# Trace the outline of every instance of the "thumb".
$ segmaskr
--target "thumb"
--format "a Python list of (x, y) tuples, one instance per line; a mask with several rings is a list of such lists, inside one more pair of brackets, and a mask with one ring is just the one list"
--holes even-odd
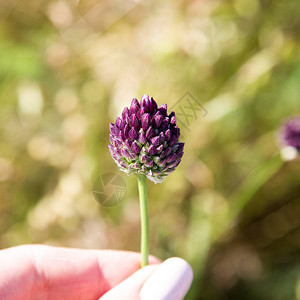
[(177, 257), (172, 257), (163, 262), (147, 280), (143, 286), (140, 292), (141, 300), (182, 300), (187, 293), (190, 287), (193, 280), (193, 271), (191, 267), (184, 259)]
[(114, 287), (102, 296), (99, 300), (114, 300), (118, 299), (127, 300), (140, 300), (140, 291), (142, 287), (145, 282), (153, 272), (157, 269), (159, 265), (150, 265), (145, 267), (144, 267), (139, 270), (123, 281)]
[(114, 300), (116, 299), (129, 300), (182, 300), (188, 291), (193, 280), (193, 272), (191, 266), (184, 260), (178, 257), (174, 257), (168, 259), (159, 265), (152, 265), (144, 267), (136, 272), (106, 293), (100, 300)]

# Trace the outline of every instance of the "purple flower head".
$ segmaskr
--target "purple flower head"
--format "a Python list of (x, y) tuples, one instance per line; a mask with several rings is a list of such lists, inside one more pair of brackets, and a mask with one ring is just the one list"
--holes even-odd
[(180, 130), (176, 124), (176, 120), (175, 113), (167, 114), (167, 105), (164, 104), (159, 107), (153, 98), (145, 94), (139, 103), (137, 99), (133, 98), (130, 108), (125, 107), (123, 111), (122, 116), (117, 118), (115, 124), (110, 123), (110, 141), (109, 150), (112, 157), (120, 169), (130, 175), (134, 173), (145, 174), (147, 178), (155, 183), (161, 183), (167, 175), (174, 171), (180, 162), (183, 154), (184, 143), (179, 143)]
[(285, 146), (290, 146), (294, 148), (299, 152), (300, 152), (300, 116), (296, 116), (291, 118), (285, 122), (282, 129), (282, 133), (281, 137), (282, 141)]

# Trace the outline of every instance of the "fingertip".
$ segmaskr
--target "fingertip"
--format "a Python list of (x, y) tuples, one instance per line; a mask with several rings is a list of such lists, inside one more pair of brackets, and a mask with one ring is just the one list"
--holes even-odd
[(190, 265), (186, 261), (181, 258), (177, 257), (172, 257), (163, 262), (147, 280), (141, 289), (140, 296), (142, 300), (148, 300), (152, 299), (161, 300), (180, 300), (184, 298), (190, 287), (193, 280), (193, 271)]
[(113, 300), (117, 299), (128, 300), (140, 299), (139, 294), (142, 287), (145, 282), (158, 267), (160, 265), (154, 264), (141, 268), (129, 277), (114, 287), (101, 297), (100, 296), (99, 300)]

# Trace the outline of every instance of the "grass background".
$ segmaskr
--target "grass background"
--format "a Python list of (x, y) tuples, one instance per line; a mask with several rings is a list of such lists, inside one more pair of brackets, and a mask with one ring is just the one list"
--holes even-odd
[[(189, 119), (189, 125), (182, 129), (182, 139), (186, 144), (182, 164), (160, 185), (148, 184), (151, 234), (151, 253), (163, 259), (172, 256), (181, 256), (191, 263), (195, 272), (195, 280), (187, 299), (220, 299), (292, 300), (300, 299), (300, 162), (296, 161), (283, 163), (279, 157), (278, 132), (283, 121), (289, 116), (299, 114), (300, 76), (299, 34), (300, 28), (300, 8), (298, 0), (164, 1), (110, 1), (80, 0), (61, 1), (3, 1), (0, 6), (0, 247), (4, 248), (24, 243), (35, 243), (84, 248), (109, 248), (139, 251), (140, 229), (136, 179), (118, 171), (108, 151), (108, 125), (133, 98), (149, 94), (160, 104), (165, 103), (179, 113), (180, 106), (187, 113), (193, 114), (184, 101), (177, 101), (188, 92), (208, 111), (206, 115), (199, 111)], [(104, 209), (92, 197), (92, 185), (97, 177), (108, 172), (118, 173), (126, 181), (127, 191), (125, 201), (117, 207)]]

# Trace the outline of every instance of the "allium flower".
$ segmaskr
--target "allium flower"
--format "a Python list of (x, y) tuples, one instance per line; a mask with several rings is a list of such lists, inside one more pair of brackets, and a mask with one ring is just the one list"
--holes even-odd
[(167, 175), (174, 171), (180, 162), (183, 154), (184, 143), (179, 143), (180, 130), (176, 124), (176, 119), (174, 111), (167, 115), (167, 105), (164, 104), (159, 107), (153, 98), (147, 95), (143, 95), (140, 104), (136, 98), (132, 100), (130, 108), (125, 107), (122, 113), (122, 117), (117, 117), (115, 124), (110, 123), (110, 142), (109, 149), (112, 157), (121, 170), (129, 174), (137, 173), (146, 175), (148, 179), (156, 183), (161, 183)]
[(300, 116), (296, 116), (298, 117), (289, 118), (283, 126), (282, 131), (282, 142), (283, 142), (285, 146), (289, 146), (295, 148), (299, 153), (300, 151)]

